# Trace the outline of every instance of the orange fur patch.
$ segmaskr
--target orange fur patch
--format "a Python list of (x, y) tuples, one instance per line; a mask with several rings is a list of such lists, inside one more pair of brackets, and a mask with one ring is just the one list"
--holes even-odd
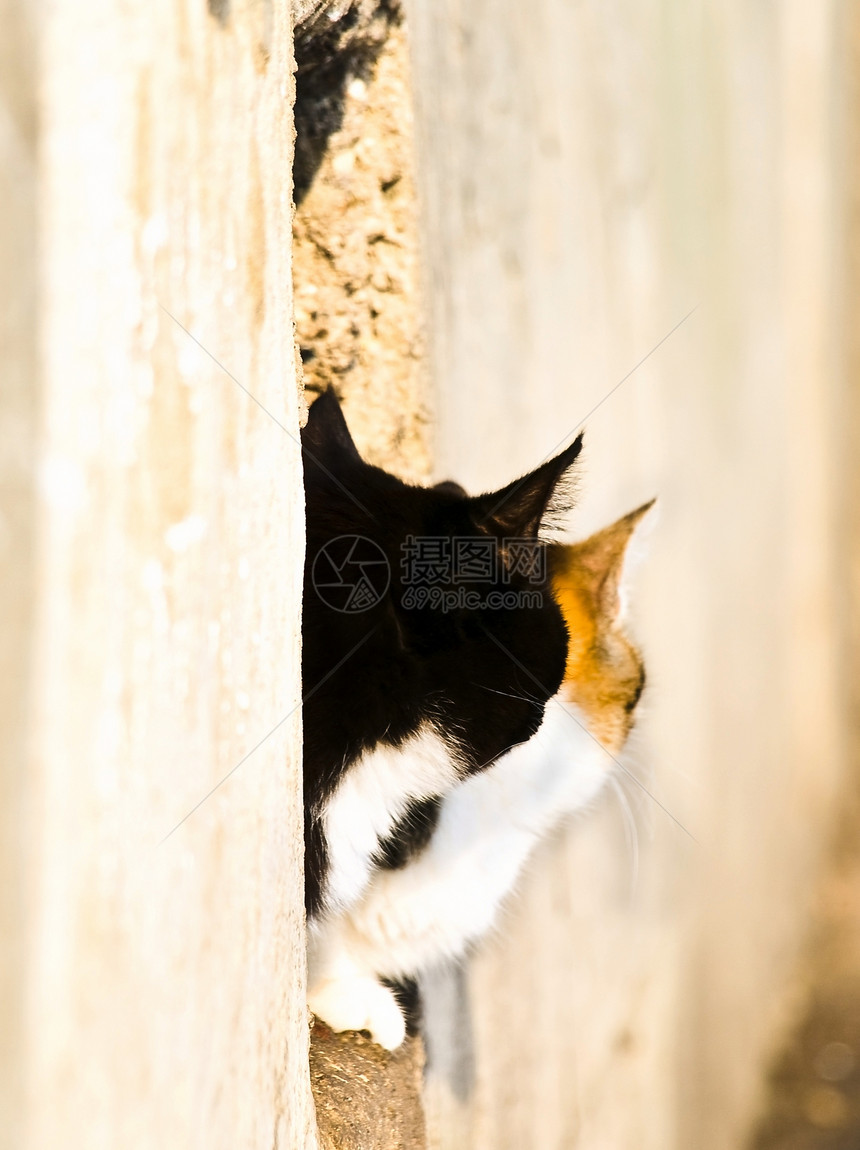
[(621, 749), (633, 724), (633, 714), (644, 680), (642, 659), (623, 629), (619, 588), (627, 548), (634, 529), (651, 505), (647, 504), (578, 544), (551, 547), (552, 587), (569, 630), (569, 649), (562, 691), (566, 699), (580, 707), (591, 731), (608, 751), (615, 753)]

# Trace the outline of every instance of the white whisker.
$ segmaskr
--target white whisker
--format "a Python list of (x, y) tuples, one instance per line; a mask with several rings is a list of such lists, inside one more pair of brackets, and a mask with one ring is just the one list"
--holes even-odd
[(638, 827), (628, 796), (625, 792), (618, 776), (611, 774), (608, 781), (617, 799), (621, 811), (627, 845), (631, 861), (631, 901), (635, 896), (638, 890), (640, 854), (639, 846)]

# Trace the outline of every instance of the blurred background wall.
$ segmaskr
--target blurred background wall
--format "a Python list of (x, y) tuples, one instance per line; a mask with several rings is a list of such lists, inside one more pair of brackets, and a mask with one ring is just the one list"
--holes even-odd
[(0, 1145), (7, 1147), (302, 1147), (312, 1142), (308, 1079), (301, 866), (299, 640), (303, 523), (290, 279), (291, 35), (288, 7), (214, 1), (32, 6), (5, 0), (0, 6), (0, 437), (2, 672), (0, 679)]
[(846, 78), (856, 66), (851, 41), (852, 5), (838, 2), (600, 3), (410, 0), (410, 18), (438, 472), (478, 489), (496, 486), (564, 443), (585, 422), (586, 452), (574, 533), (582, 536), (657, 494), (661, 517), (633, 586), (633, 624), (646, 656), (649, 684), (621, 788), (542, 850), (499, 932), (466, 969), (428, 979), (430, 1121), (434, 1146), (493, 1150), (561, 1147), (723, 1150), (743, 1147), (762, 1099), (764, 1071), (786, 1023), (813, 896), (846, 784), (848, 540), (856, 530), (856, 459), (848, 439), (854, 373), (845, 353), (856, 300), (845, 258), (850, 153), (846, 145)]

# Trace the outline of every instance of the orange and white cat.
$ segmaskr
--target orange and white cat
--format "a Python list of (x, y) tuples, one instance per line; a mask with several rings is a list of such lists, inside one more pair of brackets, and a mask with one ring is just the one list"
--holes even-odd
[[(642, 658), (625, 632), (622, 575), (631, 537), (651, 506), (650, 502), (579, 544), (551, 546), (549, 557), (553, 593), (562, 610), (570, 637), (562, 687), (548, 703), (541, 726), (532, 738), (510, 750), (489, 768), (459, 783), (439, 801), (436, 822), (423, 849), (399, 867), (377, 870), (359, 902), (339, 916), (309, 928), (309, 1003), (315, 1014), (336, 1030), (368, 1030), (379, 1044), (394, 1049), (405, 1037), (405, 1019), (393, 991), (381, 981), (404, 982), (447, 959), (456, 958), (489, 930), (538, 841), (568, 815), (586, 806), (599, 793), (628, 737), (645, 680)], [(524, 695), (534, 691), (527, 672), (520, 678)]]

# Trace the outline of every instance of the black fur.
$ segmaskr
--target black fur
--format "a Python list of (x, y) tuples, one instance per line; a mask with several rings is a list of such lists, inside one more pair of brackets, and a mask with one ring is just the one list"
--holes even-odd
[(407, 1036), (414, 1037), (422, 1032), (423, 1020), (423, 1003), (418, 982), (413, 979), (404, 979), (400, 981), (381, 979), (381, 982), (393, 992), (404, 1016)]
[(395, 826), (389, 835), (379, 843), (379, 849), (374, 861), (383, 869), (400, 869), (427, 846), (437, 825), (440, 811), (441, 799), (437, 797), (419, 801), (412, 803), (403, 817)]
[[(546, 701), (560, 687), (568, 645), (565, 624), (546, 583), (537, 587), (518, 574), (481, 588), (480, 592), (522, 590), (543, 592), (540, 607), (447, 611), (403, 608), (402, 546), (407, 536), (456, 538), (492, 534), (503, 546), (505, 539), (534, 536), (555, 489), (581, 450), (581, 437), (562, 453), (501, 492), (469, 498), (452, 486), (436, 489), (411, 486), (360, 459), (333, 391), (314, 402), (303, 434), (307, 527), (303, 630), (304, 759), (306, 839), (306, 900), (309, 915), (318, 911), (326, 868), (326, 846), (320, 820), (324, 803), (353, 759), (380, 743), (398, 746), (428, 719), (448, 741), (467, 774), (485, 768), (510, 747), (529, 738), (538, 728)], [(354, 534), (373, 541), (387, 557), (391, 580), (386, 594), (371, 609), (355, 614), (340, 613), (323, 602), (313, 582), (314, 563), (321, 549), (335, 538)]]

